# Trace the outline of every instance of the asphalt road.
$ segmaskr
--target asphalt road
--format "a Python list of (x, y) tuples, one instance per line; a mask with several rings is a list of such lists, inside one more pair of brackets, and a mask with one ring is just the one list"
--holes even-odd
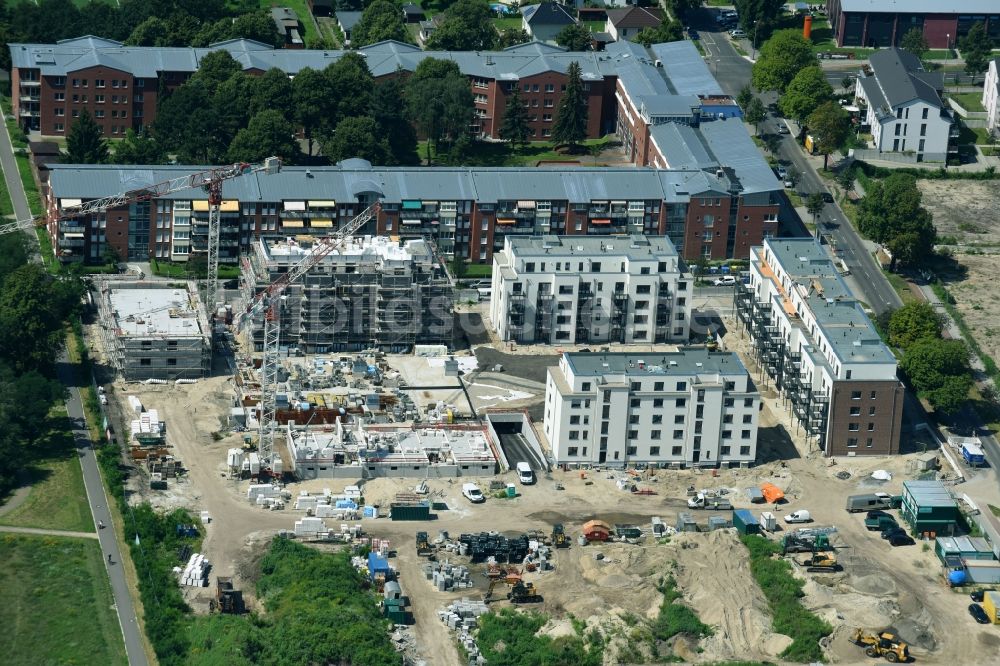
[[(108, 501), (97, 463), (96, 456), (85, 421), (81, 398), (65, 353), (59, 359), (59, 378), (68, 389), (69, 397), (66, 401), (68, 416), (74, 424), (73, 435), (79, 454), (88, 501), (94, 520), (95, 531), (105, 557), (105, 565), (108, 571), (115, 604), (123, 634), (128, 659), (130, 666), (145, 666), (149, 663), (144, 649), (141, 630), (136, 618), (133, 602), (126, 584), (121, 555), (115, 535), (115, 528), (108, 509)], [(15, 161), (9, 134), (5, 127), (0, 136), (0, 162), (17, 219), (28, 219), (30, 213)], [(97, 529), (98, 521), (106, 525), (104, 529)]]

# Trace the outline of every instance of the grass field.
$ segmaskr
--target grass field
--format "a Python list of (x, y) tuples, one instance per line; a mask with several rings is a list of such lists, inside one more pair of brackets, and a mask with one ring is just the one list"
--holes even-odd
[(0, 605), (0, 626), (4, 627), (3, 663), (9, 666), (48, 664), (126, 664), (124, 645), (99, 544), (95, 540), (4, 534), (0, 536), (0, 561), (5, 562), (0, 572), (0, 589), (4, 589), (4, 603)]
[[(582, 142), (585, 150), (579, 154), (573, 155), (557, 152), (552, 141), (534, 141), (522, 148), (512, 149), (508, 144), (497, 142), (473, 142), (470, 153), (462, 164), (466, 166), (533, 166), (540, 161), (578, 161), (583, 165), (592, 165), (593, 161), (592, 157), (598, 154), (607, 147), (612, 139), (606, 137), (599, 139), (589, 139)], [(433, 156), (436, 165), (448, 165), (448, 155), (444, 151)], [(419, 141), (417, 147), (420, 158), (426, 160), (427, 150), (427, 141)]]
[(71, 425), (67, 417), (65, 407), (60, 406), (52, 410), (49, 418), (50, 428), (47, 434), (35, 447), (38, 456), (28, 471), (32, 486), (27, 499), (14, 510), (0, 517), (0, 524), (14, 526), (89, 532), (94, 530), (93, 520), (87, 503), (81, 468), (70, 430)]
[(518, 29), (522, 28), (523, 24), (522, 18), (518, 16), (519, 17), (497, 18), (491, 19), (496, 30), (501, 32), (508, 29)]
[(956, 101), (966, 110), (972, 112), (984, 112), (985, 110), (982, 104), (982, 95), (978, 93), (949, 93), (948, 97)]
[(0, 216), (5, 216), (12, 215), (14, 211), (12, 202), (4, 179), (0, 179)]

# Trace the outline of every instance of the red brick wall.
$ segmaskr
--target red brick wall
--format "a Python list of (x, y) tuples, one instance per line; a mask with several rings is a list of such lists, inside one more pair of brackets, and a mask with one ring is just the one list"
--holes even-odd
[[(132, 97), (134, 89), (133, 78), (130, 73), (102, 66), (68, 72), (66, 76), (65, 97), (65, 132), (69, 131), (70, 125), (74, 122), (73, 111), (87, 110), (108, 137), (122, 136), (126, 128), (132, 127), (134, 119)], [(46, 125), (47, 118), (43, 116), (42, 134), (59, 134), (53, 130), (56, 119), (53, 115)], [(113, 112), (126, 114), (126, 118), (114, 117)], [(99, 88), (95, 83), (102, 79), (105, 87)], [(77, 88), (73, 86), (74, 78), (81, 83)], [(96, 102), (99, 95), (104, 97), (104, 103)], [(104, 118), (97, 117), (97, 111), (103, 111)], [(74, 102), (72, 95), (77, 95), (80, 101)], [(115, 88), (112, 83), (119, 80), (119, 87)], [(58, 103), (51, 102), (54, 108)]]
[[(536, 121), (529, 121), (529, 125), (535, 132), (535, 140), (545, 139), (544, 130), (551, 131), (554, 126), (567, 77), (563, 73), (547, 72), (536, 76), (523, 78), (516, 82), (529, 117), (536, 116)], [(486, 89), (476, 88), (471, 81), (473, 95), (487, 95), (487, 102), (475, 106), (487, 111), (488, 118), (484, 119), (482, 125), (484, 133), (495, 138), (499, 138), (499, 132), (506, 110), (507, 98), (514, 93), (507, 91), (508, 82), (492, 80)], [(607, 81), (585, 81), (587, 104), (587, 138), (600, 138), (604, 122), (606, 91)], [(545, 92), (546, 84), (554, 87), (552, 92)], [(552, 115), (550, 121), (542, 120), (546, 114)], [(545, 107), (546, 100), (552, 103), (551, 107)], [(529, 86), (529, 90), (525, 91), (525, 85)]]
[(951, 15), (929, 14), (925, 16), (924, 27), (924, 35), (930, 48), (941, 49), (947, 48), (947, 42), (950, 42), (952, 47), (955, 47), (957, 31), (957, 16)]

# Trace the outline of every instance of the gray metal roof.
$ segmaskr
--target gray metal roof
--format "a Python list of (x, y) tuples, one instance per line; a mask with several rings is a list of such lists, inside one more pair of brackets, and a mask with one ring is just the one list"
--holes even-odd
[(651, 45), (650, 49), (661, 63), (663, 73), (670, 82), (676, 94), (685, 95), (719, 96), (725, 94), (714, 77), (710, 72), (707, 64), (691, 41), (685, 40), (674, 42)]
[(896, 13), (910, 13), (955, 14), (1000, 13), (997, 0), (951, 0), (947, 2), (940, 0), (841, 0), (842, 11), (849, 12)]
[(650, 131), (651, 138), (664, 156), (671, 169), (696, 169), (714, 172), (719, 167), (730, 169), (742, 192), (746, 194), (777, 191), (783, 189), (763, 156), (746, 131), (739, 119), (704, 121), (696, 128), (674, 123), (668, 123), (652, 127)]
[[(703, 172), (670, 171), (642, 168), (562, 169), (464, 167), (371, 167), (366, 161), (354, 159), (329, 167), (285, 167), (277, 174), (252, 173), (224, 182), (223, 198), (245, 202), (275, 202), (288, 200), (321, 199), (356, 202), (360, 193), (370, 192), (389, 203), (411, 200), (476, 200), (482, 203), (492, 203), (502, 200), (562, 200), (573, 202), (620, 200), (639, 200), (688, 201), (690, 196), (725, 191), (717, 179)], [(53, 164), (49, 181), (55, 197), (93, 199), (142, 188), (209, 167), (184, 165), (120, 167), (113, 165), (79, 165)], [(205, 200), (208, 196), (200, 190), (187, 190), (165, 197), (181, 200)]]
[(616, 257), (626, 257), (633, 260), (648, 260), (666, 256), (677, 257), (677, 252), (670, 239), (665, 236), (651, 236), (635, 235), (627, 237), (565, 236), (546, 235), (541, 237), (535, 236), (505, 236), (514, 254), (520, 257), (543, 256), (583, 256), (606, 255)]
[(908, 493), (919, 507), (946, 507), (953, 506), (957, 508), (957, 503), (942, 482), (934, 480), (908, 480), (903, 482), (904, 497)]
[(625, 8), (607, 9), (607, 17), (613, 25), (619, 28), (636, 28), (657, 27), (662, 21), (662, 11), (656, 8), (648, 8), (633, 6)]
[(348, 31), (352, 30), (355, 25), (359, 22), (363, 14), (361, 11), (336, 11), (336, 18), (343, 30)]
[(732, 374), (747, 375), (747, 370), (735, 352), (709, 352), (705, 347), (680, 347), (676, 352), (651, 351), (646, 353), (628, 352), (589, 353), (585, 352), (565, 352), (564, 356), (574, 374), (598, 376), (607, 375), (646, 376), (653, 375)]
[[(895, 108), (905, 103), (918, 99), (938, 107), (943, 106), (941, 99), (934, 87), (927, 81), (936, 81), (934, 77), (924, 78), (924, 71), (920, 62), (914, 55), (895, 47), (875, 51), (869, 58), (874, 77), (889, 107)], [(866, 94), (870, 87), (865, 87)]]
[(842, 362), (857, 363), (895, 363), (895, 357), (881, 339), (862, 307), (837, 271), (829, 255), (817, 239), (809, 238), (793, 239), (769, 239), (765, 241), (776, 261), (793, 281), (809, 290), (805, 301), (836, 355)]
[(549, 25), (563, 25), (568, 26), (576, 23), (576, 19), (561, 5), (554, 2), (544, 2), (534, 5), (522, 6), (520, 10), (525, 20), (532, 26)]

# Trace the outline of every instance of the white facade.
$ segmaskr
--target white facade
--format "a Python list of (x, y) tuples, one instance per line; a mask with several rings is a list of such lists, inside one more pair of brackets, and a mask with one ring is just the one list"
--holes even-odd
[(622, 467), (639, 464), (681, 467), (750, 465), (755, 460), (760, 396), (735, 352), (710, 352), (703, 348), (682, 348), (677, 352), (621, 353), (564, 353), (558, 366), (547, 369), (544, 427), (555, 463)]
[(684, 267), (669, 239), (665, 237), (605, 237), (507, 236), (503, 250), (495, 254), (490, 309), (492, 326), (502, 340), (526, 343), (568, 344), (610, 342), (637, 344), (687, 341), (689, 333), (689, 314), (693, 280)]
[(893, 108), (887, 113), (882, 113), (872, 105), (868, 106), (865, 123), (870, 124), (874, 147), (881, 152), (911, 152), (922, 156), (927, 160), (943, 160), (947, 153), (951, 123), (951, 119), (942, 115), (941, 109), (918, 100)]
[(1000, 131), (1000, 58), (994, 58), (989, 64), (984, 86), (982, 102), (987, 114), (987, 128)]

